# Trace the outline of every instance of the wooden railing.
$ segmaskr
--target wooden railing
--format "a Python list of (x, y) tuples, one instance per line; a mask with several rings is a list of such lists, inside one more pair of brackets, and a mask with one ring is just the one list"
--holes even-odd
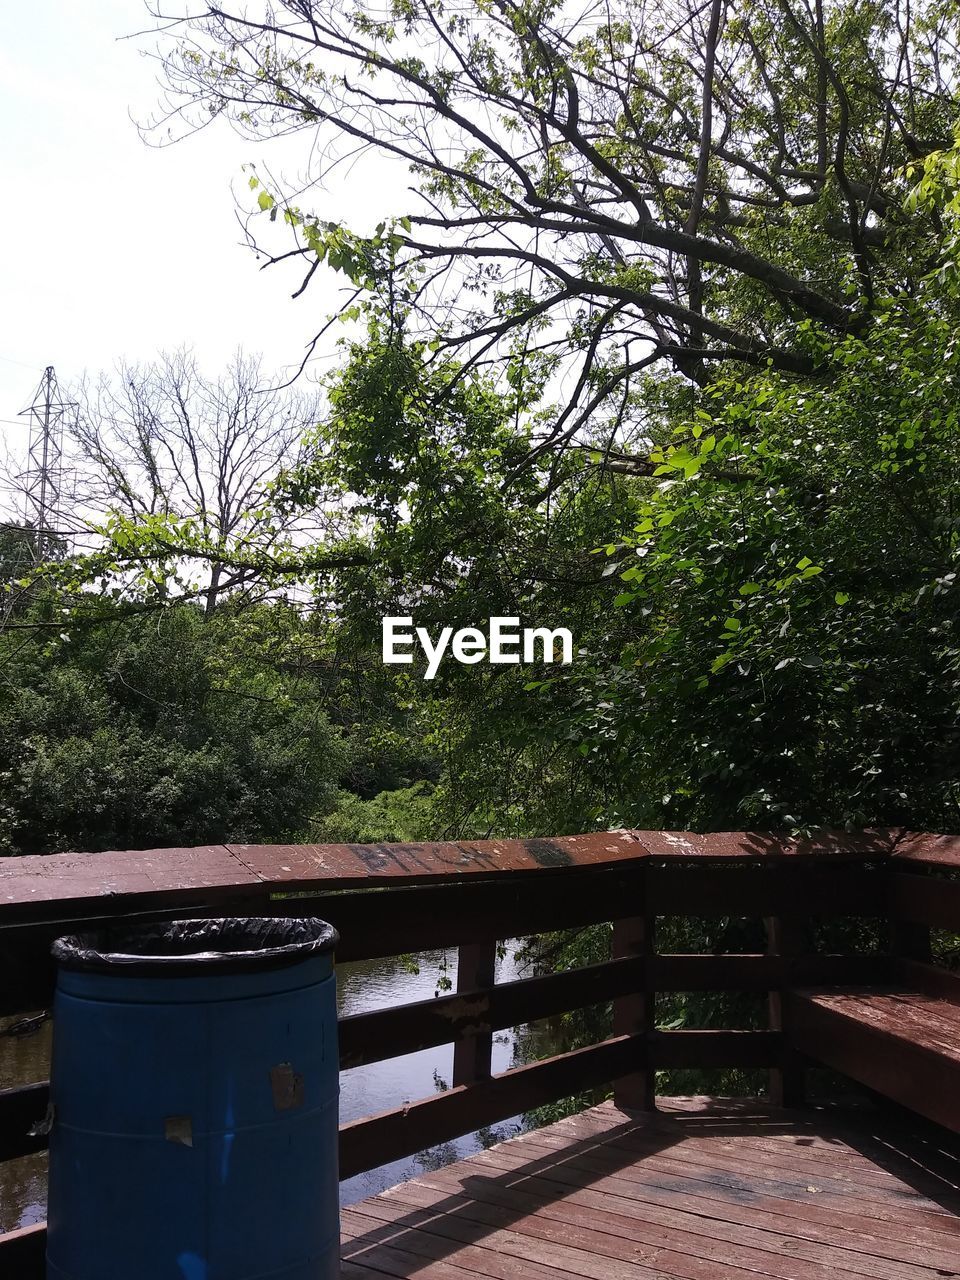
[[(767, 835), (618, 832), (539, 840), (380, 846), (235, 846), (7, 859), (0, 862), (0, 1016), (48, 1007), (55, 977), (48, 949), (54, 936), (111, 920), (196, 915), (318, 915), (334, 923), (341, 933), (338, 961), (358, 960), (458, 947), (458, 989), (446, 996), (341, 1018), (339, 1030), (342, 1069), (453, 1042), (453, 1086), (442, 1093), (341, 1126), (341, 1177), (349, 1177), (552, 1101), (605, 1085), (623, 1107), (652, 1107), (656, 1072), (668, 1068), (766, 1068), (771, 1096), (780, 1103), (798, 1100), (803, 1070), (782, 1028), (782, 992), (798, 985), (894, 982), (908, 965), (929, 963), (931, 928), (960, 929), (960, 838), (885, 832), (828, 835), (800, 842)], [(492, 1035), (500, 1030), (609, 1001), (613, 1008), (612, 1035), (597, 1043), (494, 1075), (491, 1068)], [(495, 984), (496, 945), (502, 940), (597, 924), (610, 924), (610, 958), (584, 968)], [(768, 999), (767, 1026), (756, 1028), (662, 1030), (657, 1027), (656, 996), (678, 992), (751, 992)], [(675, 917), (752, 917), (766, 922), (767, 949), (750, 954), (663, 954), (657, 948), (657, 921)], [(28, 1131), (46, 1109), (46, 1084), (39, 1082), (0, 1092), (0, 1161), (41, 1150), (46, 1139)], [(883, 922), (889, 943), (868, 954), (816, 954), (805, 945), (806, 921), (827, 917), (863, 917)], [(42, 1276), (43, 1228), (33, 1227), (0, 1237), (0, 1275)]]

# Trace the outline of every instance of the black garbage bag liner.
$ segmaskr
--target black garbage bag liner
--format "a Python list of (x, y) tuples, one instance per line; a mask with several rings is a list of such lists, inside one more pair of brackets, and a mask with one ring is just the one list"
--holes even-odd
[(76, 969), (153, 973), (164, 976), (191, 972), (206, 973), (278, 967), (303, 961), (311, 955), (333, 951), (340, 937), (334, 927), (319, 918), (253, 917), (230, 917), (180, 920), (134, 924), (122, 921), (93, 931), (60, 937), (52, 945), (52, 955), (61, 966)]

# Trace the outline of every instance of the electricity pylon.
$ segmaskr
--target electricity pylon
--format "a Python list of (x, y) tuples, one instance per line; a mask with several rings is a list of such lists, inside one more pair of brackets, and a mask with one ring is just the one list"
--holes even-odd
[(25, 526), (35, 532), (32, 541), (34, 558), (44, 560), (55, 539), (60, 515), (62, 479), (62, 451), (64, 424), (68, 414), (78, 408), (74, 402), (64, 399), (60, 391), (53, 366), (47, 366), (32, 402), (20, 415), (29, 418), (30, 427), (27, 468), (24, 478), (25, 507), (24, 514)]

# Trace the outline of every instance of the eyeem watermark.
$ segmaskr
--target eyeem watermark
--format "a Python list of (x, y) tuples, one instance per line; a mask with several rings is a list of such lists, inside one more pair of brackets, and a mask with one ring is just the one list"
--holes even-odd
[(454, 659), (462, 664), (471, 665), (486, 661), (495, 664), (533, 663), (539, 659), (548, 664), (557, 661), (556, 653), (559, 645), (559, 663), (567, 665), (573, 661), (573, 641), (571, 632), (565, 628), (550, 629), (542, 627), (520, 629), (519, 617), (490, 617), (487, 632), (472, 626), (455, 631), (452, 627), (443, 627), (435, 643), (424, 627), (413, 627), (413, 618), (409, 616), (383, 617), (382, 624), (382, 659), (385, 664), (412, 664), (414, 660), (413, 648), (418, 642), (427, 660), (425, 679), (433, 679), (447, 650)]

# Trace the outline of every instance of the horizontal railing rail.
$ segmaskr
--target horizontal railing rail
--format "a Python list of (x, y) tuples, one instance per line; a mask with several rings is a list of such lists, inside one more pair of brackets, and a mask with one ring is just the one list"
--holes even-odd
[[(960, 929), (960, 837), (880, 831), (796, 839), (753, 833), (617, 832), (551, 839), (366, 846), (233, 846), (33, 857), (0, 860), (0, 1016), (47, 1008), (55, 979), (49, 943), (61, 934), (115, 920), (195, 915), (318, 915), (333, 922), (341, 932), (338, 962), (458, 947), (458, 989), (448, 995), (340, 1018), (339, 1034), (342, 1070), (453, 1042), (454, 1070), (450, 1089), (341, 1126), (341, 1176), (348, 1177), (568, 1096), (611, 1085), (621, 1105), (651, 1106), (657, 1071), (673, 1068), (768, 1068), (772, 1098), (787, 1101), (798, 1091), (798, 1065), (782, 1031), (782, 992), (793, 986), (892, 982), (911, 965), (929, 965), (929, 930)], [(597, 1004), (613, 1004), (612, 1034), (594, 1044), (495, 1074), (491, 1068), (494, 1033)], [(572, 971), (540, 974), (499, 984), (494, 981), (497, 944), (508, 939), (609, 924), (611, 958)], [(675, 992), (742, 992), (768, 996), (769, 1016), (764, 1028), (663, 1030), (656, 1023), (656, 996)], [(657, 922), (677, 917), (752, 918), (766, 922), (767, 949), (749, 954), (662, 954), (657, 949)], [(0, 1092), (0, 1161), (40, 1151), (46, 1140), (33, 1126), (46, 1110), (46, 1084), (40, 1081)], [(875, 954), (810, 954), (800, 922), (835, 916), (884, 921), (891, 946)], [(0, 1236), (0, 1272), (40, 1276), (43, 1230), (38, 1228)]]

